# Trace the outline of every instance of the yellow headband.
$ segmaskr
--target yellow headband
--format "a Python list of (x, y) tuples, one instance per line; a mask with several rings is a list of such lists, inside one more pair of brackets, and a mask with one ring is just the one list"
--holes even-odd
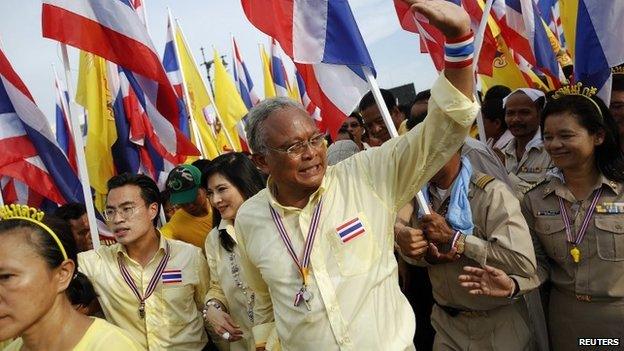
[(613, 67), (611, 69), (612, 74), (617, 75), (619, 75), (624, 74), (624, 65), (621, 65)]
[(597, 94), (598, 90), (597, 88), (589, 86), (583, 86), (581, 82), (577, 82), (576, 84), (567, 85), (562, 87), (554, 92), (552, 96), (553, 99), (558, 99), (564, 96), (568, 96), (572, 95), (579, 96), (583, 97), (589, 101), (595, 106), (602, 119), (603, 116), (602, 111), (597, 103), (591, 98)]
[(45, 217), (43, 212), (35, 208), (23, 205), (10, 204), (12, 205), (5, 205), (0, 207), (0, 220), (15, 219), (24, 220), (35, 224), (44, 229), (54, 240), (58, 246), (65, 260), (68, 259), (65, 249), (60, 240), (53, 230), (40, 221)]

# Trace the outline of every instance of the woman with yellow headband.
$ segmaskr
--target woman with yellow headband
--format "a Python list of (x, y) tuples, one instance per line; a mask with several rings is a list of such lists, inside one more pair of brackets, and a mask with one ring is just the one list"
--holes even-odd
[[(550, 286), (544, 289), (549, 293), (548, 321), (552, 350), (575, 350), (584, 345), (594, 348), (599, 345), (611, 350), (621, 346), (624, 330), (624, 160), (615, 123), (604, 103), (594, 95), (596, 90), (576, 84), (555, 93), (542, 112), (542, 125), (544, 145), (557, 169), (548, 174), (545, 180), (526, 192), (523, 201), (523, 211), (533, 237), (538, 263), (539, 284), (550, 281)], [(471, 293), (500, 296), (514, 287), (503, 272), (490, 267), (484, 269), (467, 267), (467, 274), (459, 277), (463, 286), (470, 289)]]
[(43, 218), (42, 212), (23, 206), (0, 207), (0, 341), (15, 339), (5, 350), (47, 350), (51, 351), (82, 350), (137, 350), (141, 349), (125, 332), (103, 320), (86, 316), (78, 312), (75, 307), (95, 298), (91, 284), (86, 277), (77, 271), (76, 245), (68, 225), (63, 221), (50, 217)]

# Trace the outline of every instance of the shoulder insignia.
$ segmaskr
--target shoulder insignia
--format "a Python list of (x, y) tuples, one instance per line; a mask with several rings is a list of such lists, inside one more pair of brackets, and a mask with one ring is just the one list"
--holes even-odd
[(484, 174), (477, 179), (475, 183), (477, 186), (478, 187), (482, 189), (485, 189), (486, 185), (496, 179), (493, 176), (487, 175)]
[(543, 184), (547, 182), (547, 179), (543, 178), (545, 179), (540, 180), (540, 181), (533, 184), (523, 190), (522, 193), (524, 194), (528, 193), (528, 192), (542, 184)]

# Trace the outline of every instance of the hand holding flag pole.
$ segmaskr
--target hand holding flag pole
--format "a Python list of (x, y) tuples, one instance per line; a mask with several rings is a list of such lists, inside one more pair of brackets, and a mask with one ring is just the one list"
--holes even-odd
[[(76, 149), (76, 155), (78, 166), (78, 175), (81, 181), (84, 199), (89, 223), (90, 233), (94, 249), (98, 249), (100, 245), (99, 235), (97, 229), (97, 224), (91, 192), (91, 188), (89, 179), (82, 135), (80, 128), (79, 122), (72, 112), (71, 102), (68, 107), (69, 119), (71, 123), (72, 133)], [(74, 97), (71, 82), (71, 78), (67, 47), (64, 43), (60, 43), (66, 79), (66, 83), (69, 96)]]

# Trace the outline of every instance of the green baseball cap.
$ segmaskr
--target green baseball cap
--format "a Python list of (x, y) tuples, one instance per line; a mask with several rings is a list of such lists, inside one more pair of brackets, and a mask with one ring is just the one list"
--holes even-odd
[(173, 205), (177, 205), (191, 203), (196, 200), (197, 194), (201, 181), (201, 172), (196, 166), (184, 164), (174, 168), (169, 174), (166, 183), (166, 187), (170, 192), (170, 203)]

